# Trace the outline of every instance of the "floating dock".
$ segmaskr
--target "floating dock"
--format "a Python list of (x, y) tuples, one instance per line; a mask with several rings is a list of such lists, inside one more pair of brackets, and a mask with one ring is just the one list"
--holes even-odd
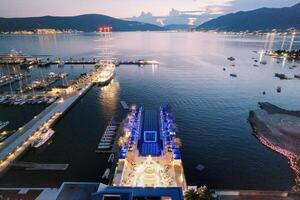
[(122, 105), (123, 109), (128, 110), (129, 108), (129, 107), (125, 101), (120, 101), (121, 105)]
[(25, 170), (61, 170), (59, 171), (67, 170), (69, 164), (44, 164), (31, 162), (17, 161), (19, 162), (14, 162), (13, 161), (12, 166), (25, 168)]
[(159, 65), (159, 62), (154, 60), (138, 60), (136, 61), (120, 61), (116, 62), (116, 66), (125, 65), (137, 65), (141, 66), (146, 65)]
[(118, 130), (120, 124), (115, 122), (112, 120), (111, 120), (106, 128), (106, 129), (100, 140), (100, 141), (95, 152), (100, 153), (112, 153), (114, 148), (114, 146), (116, 142), (116, 138)]

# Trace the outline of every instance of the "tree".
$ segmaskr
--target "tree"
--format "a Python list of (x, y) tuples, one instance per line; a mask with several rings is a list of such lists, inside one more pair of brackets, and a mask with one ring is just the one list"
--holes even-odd
[(197, 191), (200, 197), (200, 200), (212, 200), (216, 199), (212, 196), (212, 194), (206, 186), (202, 186), (198, 188)]
[[(300, 192), (300, 172), (298, 171), (296, 174), (295, 183), (295, 187), (294, 185), (292, 189), (297, 192)], [(300, 158), (298, 158), (296, 162), (296, 165), (298, 169), (300, 169)]]
[(292, 190), (296, 192), (300, 192), (300, 173), (299, 171), (296, 175), (295, 182), (295, 184), (292, 188)]
[(198, 196), (197, 190), (193, 189), (188, 190), (186, 193), (185, 191), (184, 198), (186, 200), (198, 200), (199, 198), (199, 194)]
[(120, 137), (118, 140), (118, 144), (121, 148), (128, 140), (128, 137), (125, 135), (121, 136)]
[(215, 200), (215, 199), (212, 195), (212, 194), (206, 186), (202, 186), (198, 188), (197, 189), (197, 190), (193, 189), (187, 190), (189, 191), (185, 192), (185, 195), (184, 196), (185, 200)]

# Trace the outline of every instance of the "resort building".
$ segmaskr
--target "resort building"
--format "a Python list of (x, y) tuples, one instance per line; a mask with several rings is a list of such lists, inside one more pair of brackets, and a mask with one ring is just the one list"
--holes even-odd
[(141, 107), (132, 109), (125, 119), (123, 128), (124, 134), (121, 139), (121, 146), (118, 163), (113, 181), (113, 186), (140, 187), (179, 187), (185, 190), (186, 188), (186, 183), (179, 149), (180, 145), (180, 141), (176, 136), (176, 128), (173, 122), (174, 117), (168, 105), (158, 110), (145, 110)]

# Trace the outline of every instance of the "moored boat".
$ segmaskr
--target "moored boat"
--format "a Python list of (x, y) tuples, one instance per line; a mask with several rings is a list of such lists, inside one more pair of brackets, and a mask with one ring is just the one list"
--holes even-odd
[(39, 148), (40, 147), (48, 141), (52, 136), (55, 132), (52, 129), (48, 128), (50, 129), (46, 128), (43, 128), (40, 132), (40, 134), (38, 138), (33, 142), (32, 146), (36, 148)]

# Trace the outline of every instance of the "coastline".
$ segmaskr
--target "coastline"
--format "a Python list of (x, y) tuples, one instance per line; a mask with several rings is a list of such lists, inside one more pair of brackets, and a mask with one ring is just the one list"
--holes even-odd
[(298, 124), (298, 118), (300, 121), (300, 111), (292, 111), (283, 109), (272, 104), (267, 102), (259, 102), (260, 110), (250, 111), (249, 114), (249, 121), (254, 133), (255, 137), (264, 145), (276, 152), (285, 156), (288, 160), (290, 166), (297, 175), (300, 171), (299, 158), (299, 145), (297, 145), (300, 141), (299, 129), (295, 130)]

